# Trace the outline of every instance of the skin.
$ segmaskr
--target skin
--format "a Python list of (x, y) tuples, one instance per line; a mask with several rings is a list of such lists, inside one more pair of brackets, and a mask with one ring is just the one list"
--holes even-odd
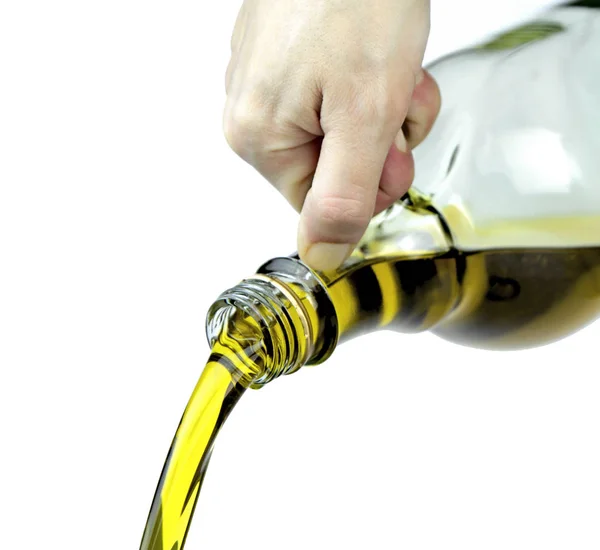
[(374, 215), (386, 208), (406, 192), (414, 179), (413, 149), (427, 136), (440, 110), (440, 94), (436, 81), (421, 67), (429, 33), (430, 5), (426, 0), (245, 0), (237, 18), (231, 39), (231, 58), (226, 73), (227, 98), (223, 121), (224, 134), (231, 148), (276, 188), (300, 214), (298, 230), (298, 251), (302, 260), (316, 270), (335, 269), (350, 255)]

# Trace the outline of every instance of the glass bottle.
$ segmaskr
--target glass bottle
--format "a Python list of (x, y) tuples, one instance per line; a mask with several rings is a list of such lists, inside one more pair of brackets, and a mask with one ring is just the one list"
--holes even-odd
[(259, 388), (274, 378), (326, 360), (339, 343), (373, 330), (394, 330), (406, 333), (429, 331), (458, 344), (487, 349), (518, 349), (548, 344), (571, 334), (600, 317), (600, 8), (600, 1), (587, 0), (550, 9), (540, 19), (520, 26), (482, 45), (444, 57), (428, 68), (442, 89), (442, 110), (428, 138), (414, 151), (416, 176), (412, 189), (404, 198), (374, 218), (352, 256), (335, 272), (314, 272), (293, 255), (269, 260), (252, 276), (221, 295), (210, 309), (207, 319), (207, 338), (212, 345), (225, 326), (251, 319), (263, 366), (250, 383)]
[(208, 311), (206, 327), (212, 353), (179, 424), (158, 485), (140, 546), (141, 550), (183, 549), (215, 438), (228, 415), (247, 388), (260, 388), (279, 376), (325, 361), (342, 342), (374, 330), (393, 330), (408, 333), (430, 331), (454, 343), (487, 349), (516, 349), (544, 345), (569, 335), (600, 317), (600, 8), (600, 0), (583, 0), (548, 11), (542, 19), (524, 25), (481, 46), (453, 54), (428, 67), (440, 85), (444, 105), (429, 137), (415, 150), (416, 180), (409, 194), (374, 218), (352, 256), (335, 272), (315, 272), (302, 263), (296, 254), (269, 260), (250, 277), (223, 293)]

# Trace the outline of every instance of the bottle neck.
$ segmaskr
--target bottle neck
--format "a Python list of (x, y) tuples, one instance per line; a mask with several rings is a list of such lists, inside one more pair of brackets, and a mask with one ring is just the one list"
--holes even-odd
[[(452, 253), (422, 255), (411, 253), (405, 256), (364, 261), (357, 257), (347, 263), (346, 268), (331, 274), (315, 274), (295, 257), (276, 258), (263, 265), (255, 275), (223, 293), (210, 309), (207, 318), (207, 337), (212, 346), (227, 324), (232, 322), (250, 324), (254, 327), (254, 340), (259, 340), (262, 360), (258, 371), (246, 375), (249, 386), (257, 388), (280, 376), (295, 372), (305, 365), (315, 365), (324, 361), (331, 355), (337, 344), (363, 334), (383, 329), (409, 333), (425, 331), (436, 325), (452, 311), (460, 300), (462, 264), (461, 255)], [(237, 334), (248, 334), (238, 327)]]
[(361, 335), (379, 330), (391, 330), (404, 333), (416, 333), (429, 330), (439, 323), (454, 309), (461, 299), (461, 284), (464, 262), (462, 256), (455, 252), (425, 255), (414, 253), (357, 264), (355, 268), (328, 282), (327, 288), (338, 317), (340, 343)]

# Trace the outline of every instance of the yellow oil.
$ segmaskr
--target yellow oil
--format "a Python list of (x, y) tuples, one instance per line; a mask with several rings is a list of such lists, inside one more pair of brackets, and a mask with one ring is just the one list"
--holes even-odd
[(241, 316), (226, 325), (219, 339), (215, 342), (210, 356), (185, 410), (170, 448), (153, 500), (139, 550), (179, 550), (183, 548), (195, 507), (210, 458), (216, 436), (233, 408), (261, 370), (262, 357), (260, 343), (257, 339), (257, 328), (249, 317)]
[[(246, 389), (260, 387), (272, 379), (265, 375), (277, 358), (280, 365), (291, 355), (297, 358), (294, 368), (282, 373), (289, 374), (304, 364), (318, 364), (319, 352), (351, 338), (377, 330), (393, 330), (409, 334), (429, 330), (443, 338), (466, 346), (500, 350), (537, 347), (570, 335), (600, 316), (600, 246), (576, 247), (521, 248), (463, 251), (451, 248), (445, 252), (412, 251), (385, 253), (390, 247), (358, 247), (348, 262), (338, 270), (327, 273), (311, 273), (304, 267), (302, 278), (294, 268), (301, 264), (296, 256), (285, 258), (253, 279), (257, 284), (264, 285), (274, 282), (281, 291), (280, 323), (268, 322), (268, 338), (264, 327), (246, 311), (232, 308), (213, 344), (212, 353), (187, 406), (169, 452), (155, 495), (141, 545), (140, 550), (182, 550), (216, 436), (230, 412)], [(318, 313), (314, 294), (307, 290), (306, 280), (312, 277), (323, 290), (331, 307), (329, 319)], [(268, 307), (268, 299), (255, 296), (252, 301), (258, 309)], [(333, 325), (336, 341), (330, 344), (318, 340), (331, 338)], [(330, 330), (321, 330), (326, 323)]]
[(460, 344), (483, 349), (512, 350), (537, 347), (555, 342), (576, 332), (597, 319), (600, 314), (600, 247), (565, 249), (533, 249), (497, 250), (464, 254), (464, 273), (462, 277), (462, 297), (455, 310), (433, 329), (434, 333), (445, 339)]
[(323, 277), (338, 315), (341, 341), (375, 330), (383, 329), (411, 333), (429, 330), (443, 338), (456, 343), (484, 349), (507, 350), (530, 348), (548, 344), (570, 335), (592, 322), (600, 315), (600, 247), (496, 250), (465, 252), (454, 250), (442, 255), (407, 254), (400, 258), (358, 263), (354, 269)]
[(205, 472), (209, 461), (215, 437), (230, 411), (237, 402), (244, 389), (235, 383), (227, 367), (218, 360), (209, 360), (191, 397), (173, 441), (163, 469), (153, 502), (140, 548), (144, 550), (178, 550), (183, 548)]

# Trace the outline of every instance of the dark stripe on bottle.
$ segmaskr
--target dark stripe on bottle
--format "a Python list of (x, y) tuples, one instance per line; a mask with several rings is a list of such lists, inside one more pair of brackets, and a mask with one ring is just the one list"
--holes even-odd
[(377, 278), (372, 268), (369, 265), (350, 274), (349, 279), (356, 290), (356, 295), (358, 300), (361, 313), (361, 318), (367, 318), (372, 316), (377, 317), (380, 313), (382, 307), (383, 299), (381, 289)]
[(395, 329), (409, 332), (413, 332), (421, 330), (429, 308), (428, 294), (433, 286), (437, 284), (438, 271), (434, 260), (430, 259), (416, 259), (418, 260), (401, 261), (394, 263), (394, 270), (398, 278), (399, 286), (402, 291), (400, 310), (396, 319), (392, 324)]
[(455, 263), (456, 269), (456, 275), (458, 284), (461, 285), (463, 284), (467, 268), (467, 256), (462, 253), (457, 251), (452, 257)]
[(373, 331), (378, 325), (383, 303), (383, 298), (381, 288), (378, 280), (374, 272), (370, 266), (365, 266), (348, 275), (348, 279), (354, 290), (355, 295), (358, 302), (359, 312), (359, 319), (354, 328), (349, 329), (345, 336), (346, 339), (355, 337), (360, 334)]

